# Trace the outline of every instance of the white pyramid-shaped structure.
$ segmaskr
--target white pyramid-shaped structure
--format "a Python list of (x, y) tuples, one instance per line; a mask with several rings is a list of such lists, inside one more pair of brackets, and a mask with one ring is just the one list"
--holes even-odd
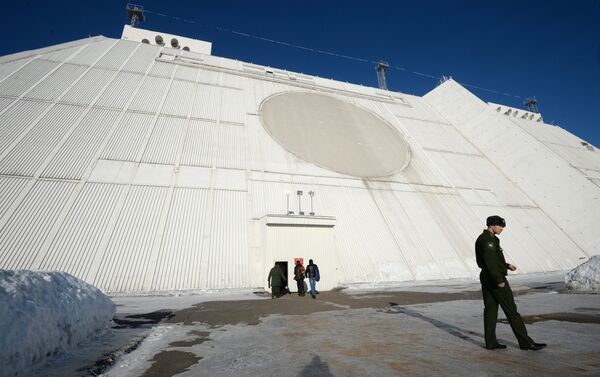
[(121, 40), (95, 37), (0, 58), (0, 269), (64, 270), (108, 292), (121, 292), (263, 287), (272, 264), (279, 261), (290, 277), (295, 258), (312, 259), (321, 267), (321, 289), (350, 284), (379, 284), (401, 281), (477, 277), (473, 245), (489, 214), (502, 215), (509, 224), (501, 239), (506, 255), (524, 273), (567, 270), (600, 253), (600, 233), (593, 230), (600, 219), (600, 151), (559, 127), (544, 124), (540, 115), (502, 105), (485, 103), (451, 79), (421, 97), (385, 91), (212, 56), (208, 42), (198, 41), (138, 29)]

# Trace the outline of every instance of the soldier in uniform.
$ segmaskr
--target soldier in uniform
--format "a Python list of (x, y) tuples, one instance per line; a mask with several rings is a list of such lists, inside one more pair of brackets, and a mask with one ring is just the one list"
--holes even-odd
[(486, 347), (488, 350), (503, 349), (507, 346), (497, 342), (495, 331), (499, 305), (501, 306), (518, 341), (520, 348), (524, 350), (539, 350), (545, 347), (545, 343), (536, 343), (529, 337), (524, 323), (517, 310), (512, 291), (506, 278), (507, 270), (516, 271), (516, 266), (506, 263), (497, 235), (503, 231), (506, 224), (504, 219), (495, 215), (487, 218), (486, 227), (475, 243), (476, 259), (477, 263), (481, 270), (480, 276), (484, 305), (484, 330)]
[(285, 283), (286, 279), (280, 267), (276, 263), (270, 271), (268, 277), (268, 285), (271, 289), (272, 293), (272, 298), (281, 297), (281, 287), (285, 287)]

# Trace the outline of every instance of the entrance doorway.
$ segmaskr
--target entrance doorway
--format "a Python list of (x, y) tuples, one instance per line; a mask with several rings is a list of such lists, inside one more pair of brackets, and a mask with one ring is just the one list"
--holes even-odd
[(284, 287), (282, 287), (282, 294), (289, 293), (289, 289), (288, 266), (288, 262), (286, 261), (276, 261), (275, 264), (280, 268), (283, 273), (283, 275), (285, 278)]

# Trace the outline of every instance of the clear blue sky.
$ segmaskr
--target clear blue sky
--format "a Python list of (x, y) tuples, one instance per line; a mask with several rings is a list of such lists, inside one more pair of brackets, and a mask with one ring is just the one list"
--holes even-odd
[[(287, 46), (237, 34), (231, 30), (301, 46), (372, 61), (385, 60), (392, 66), (387, 73), (389, 89), (422, 96), (436, 86), (438, 80), (413, 73), (418, 72), (433, 76), (451, 75), (459, 82), (487, 89), (467, 88), (484, 100), (521, 108), (525, 97), (535, 96), (545, 121), (562, 127), (600, 148), (600, 0), (574, 1), (429, 1), (328, 1), (324, 0), (280, 1), (171, 1), (135, 1), (151, 12), (140, 27), (205, 40), (212, 42), (214, 55), (376, 87), (377, 82), (373, 64)], [(0, 56), (96, 35), (119, 38), (126, 19), (125, 1), (5, 1), (0, 17), (3, 39), (0, 45)]]

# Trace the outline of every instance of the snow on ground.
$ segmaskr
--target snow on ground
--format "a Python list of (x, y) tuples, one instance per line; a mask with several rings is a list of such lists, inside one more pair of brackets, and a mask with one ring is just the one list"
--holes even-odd
[(587, 292), (596, 292), (600, 293), (600, 255), (596, 255), (591, 257), (588, 261), (580, 265), (567, 273), (565, 277), (565, 285), (568, 290)]
[(147, 313), (159, 310), (181, 310), (206, 301), (233, 301), (257, 299), (261, 299), (261, 297), (255, 295), (251, 289), (229, 289), (225, 290), (186, 291), (176, 292), (159, 292), (155, 293), (131, 295), (132, 294), (120, 294), (111, 296), (112, 301), (117, 305), (117, 313), (125, 313), (130, 314)]
[(40, 364), (48, 358), (73, 348), (88, 337), (109, 324), (115, 311), (115, 304), (98, 289), (64, 272), (42, 272), (23, 270), (0, 270), (0, 354), (1, 376), (27, 376), (33, 367)]

